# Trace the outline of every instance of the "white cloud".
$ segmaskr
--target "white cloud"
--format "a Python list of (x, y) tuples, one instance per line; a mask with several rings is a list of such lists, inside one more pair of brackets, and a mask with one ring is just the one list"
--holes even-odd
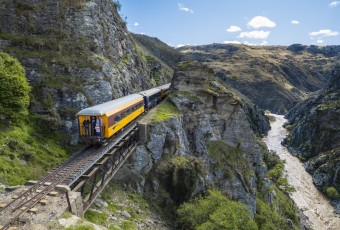
[(330, 3), (329, 6), (333, 8), (336, 7), (338, 7), (336, 6), (340, 4), (340, 1), (334, 1)]
[(328, 36), (335, 36), (339, 35), (339, 32), (330, 30), (331, 29), (322, 29), (324, 30), (320, 30), (316, 32), (310, 32), (309, 35), (312, 36), (323, 36), (321, 37)]
[(136, 26), (136, 27), (140, 25), (137, 21), (136, 23), (135, 21), (134, 26)]
[(263, 30), (259, 31), (243, 32), (237, 37), (242, 38), (259, 39), (265, 39), (269, 36), (270, 32), (271, 31), (261, 31)]
[(292, 19), (291, 24), (296, 24), (296, 25), (301, 23), (297, 20), (293, 20)]
[(255, 43), (251, 43), (247, 41), (244, 41), (243, 44), (251, 46), (256, 46), (256, 44)]
[(195, 46), (198, 44), (191, 44), (187, 43), (189, 44), (178, 44), (177, 43), (176, 48), (179, 48), (185, 46)]
[(261, 16), (255, 16), (255, 17), (251, 19), (248, 23), (249, 26), (256, 28), (266, 27), (270, 27), (271, 28), (276, 26), (276, 23), (265, 17)]
[(227, 44), (241, 44), (241, 42), (237, 41), (225, 41), (222, 43)]
[(322, 40), (317, 40), (316, 43), (321, 44), (325, 42)]
[(237, 32), (242, 30), (240, 27), (236, 26), (231, 26), (225, 31), (230, 32)]
[(269, 43), (267, 41), (263, 40), (260, 45), (263, 46), (267, 45)]
[(178, 3), (179, 10), (182, 11), (190, 13), (194, 13), (194, 11), (193, 10), (188, 8), (183, 5), (185, 4)]

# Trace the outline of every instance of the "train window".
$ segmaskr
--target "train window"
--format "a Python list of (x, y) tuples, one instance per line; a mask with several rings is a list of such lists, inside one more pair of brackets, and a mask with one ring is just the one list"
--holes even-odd
[(108, 125), (109, 127), (113, 125), (115, 122), (115, 117), (113, 116), (109, 116), (108, 119)]
[(120, 115), (116, 115), (115, 118), (115, 122), (117, 122), (121, 120)]

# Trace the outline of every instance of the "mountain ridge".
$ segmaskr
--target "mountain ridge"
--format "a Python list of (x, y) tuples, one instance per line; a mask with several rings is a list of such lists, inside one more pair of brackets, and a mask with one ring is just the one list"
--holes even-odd
[(333, 47), (336, 51), (327, 56), (316, 52), (310, 53), (306, 47), (297, 51), (293, 49), (295, 45), (287, 47), (281, 46), (258, 47), (242, 45), (220, 44), (209, 44), (211, 45), (193, 46), (186, 46), (177, 49), (192, 59), (206, 64), (213, 69), (216, 75), (227, 84), (239, 91), (250, 99), (254, 103), (264, 109), (268, 109), (274, 112), (284, 114), (299, 101), (306, 97), (308, 93), (318, 90), (326, 83), (332, 68), (334, 62), (338, 61), (340, 55), (338, 46)]

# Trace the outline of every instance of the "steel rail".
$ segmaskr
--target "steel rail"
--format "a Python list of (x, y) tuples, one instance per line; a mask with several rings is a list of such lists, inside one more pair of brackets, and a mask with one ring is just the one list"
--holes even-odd
[[(79, 161), (74, 165), (71, 164), (74, 163), (77, 158), (73, 158), (73, 160), (72, 161), (68, 161), (68, 164), (61, 164), (64, 165), (63, 169), (64, 169), (68, 166), (72, 167), (62, 174), (59, 174), (61, 177), (56, 180), (50, 185), (49, 185), (36, 195), (32, 197), (28, 200), (26, 202), (22, 203), (15, 207), (12, 211), (12, 213), (23, 207), (23, 209), (11, 219), (6, 223), (2, 226), (1, 230), (5, 230), (6, 229), (19, 219), (20, 216), (25, 213), (32, 208), (49, 193), (59, 184), (75, 171), (82, 165), (88, 161), (92, 158), (93, 154), (88, 154), (87, 156), (80, 161)], [(53, 175), (58, 177), (58, 172), (54, 171)], [(34, 201), (26, 207), (23, 206), (30, 202)], [(19, 198), (15, 199), (18, 200)], [(61, 167), (56, 167), (59, 168)]]

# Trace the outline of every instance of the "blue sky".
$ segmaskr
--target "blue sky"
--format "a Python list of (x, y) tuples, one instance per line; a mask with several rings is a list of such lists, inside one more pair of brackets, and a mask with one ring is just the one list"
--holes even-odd
[(299, 43), (307, 45), (340, 45), (340, 1), (324, 0), (209, 0), (119, 0), (122, 6), (120, 13), (126, 19), (129, 32), (140, 33), (155, 37), (172, 46), (177, 47), (183, 45), (199, 45), (217, 43), (238, 43), (258, 45), (289, 45), (295, 43)]

